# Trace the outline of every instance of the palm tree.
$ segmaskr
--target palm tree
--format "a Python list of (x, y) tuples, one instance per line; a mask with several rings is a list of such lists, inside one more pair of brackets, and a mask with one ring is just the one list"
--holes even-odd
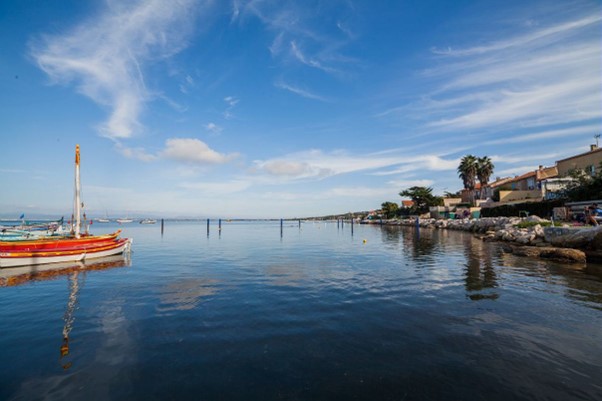
[(486, 156), (477, 158), (476, 165), (476, 175), (481, 185), (481, 195), (484, 193), (483, 189), (487, 184), (489, 179), (492, 174), (494, 169), (494, 165), (491, 160), (488, 156)]
[(465, 189), (470, 190), (474, 190), (476, 181), (477, 169), (477, 158), (472, 155), (465, 155), (461, 160), (460, 164), (457, 169), (459, 176), (462, 180)]

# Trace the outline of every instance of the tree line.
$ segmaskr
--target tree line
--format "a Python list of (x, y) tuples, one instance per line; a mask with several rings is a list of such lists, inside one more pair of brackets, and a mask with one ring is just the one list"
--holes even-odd
[[(398, 193), (402, 197), (408, 197), (413, 201), (413, 205), (409, 208), (403, 209), (395, 202), (385, 202), (381, 204), (381, 211), (385, 218), (391, 218), (405, 214), (420, 214), (428, 212), (430, 207), (435, 206), (442, 206), (444, 197), (461, 197), (460, 192), (454, 193), (447, 192), (442, 196), (433, 195), (433, 187), (413, 186)], [(472, 194), (476, 187), (477, 180), (481, 184), (481, 188), (487, 185), (495, 167), (491, 159), (487, 156), (479, 157), (470, 154), (465, 156), (461, 159), (457, 170), (459, 178), (462, 180), (464, 189), (469, 191)], [(473, 196), (471, 195), (471, 202)]]

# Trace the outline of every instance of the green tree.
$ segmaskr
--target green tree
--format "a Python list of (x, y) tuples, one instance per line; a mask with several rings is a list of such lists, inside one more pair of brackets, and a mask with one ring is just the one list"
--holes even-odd
[(381, 204), (381, 209), (383, 214), (386, 219), (390, 219), (394, 217), (398, 214), (399, 207), (397, 203), (391, 202), (385, 202)]
[(443, 198), (436, 196), (432, 194), (432, 188), (428, 187), (423, 187), (415, 186), (408, 189), (402, 191), (398, 194), (403, 197), (407, 197), (411, 198), (414, 203), (413, 209), (419, 213), (424, 213), (428, 211), (430, 206), (439, 206), (443, 204)]
[(459, 176), (462, 180), (465, 189), (470, 190), (474, 190), (476, 182), (477, 168), (477, 157), (470, 155), (465, 155), (461, 160), (460, 164), (457, 169)]
[(587, 174), (584, 170), (580, 169), (573, 170), (568, 174), (574, 180), (568, 184), (564, 192), (564, 197), (571, 201), (580, 201), (597, 200), (602, 199), (602, 162), (599, 166), (595, 175)]
[(489, 179), (491, 176), (495, 167), (491, 160), (488, 156), (487, 156), (477, 158), (476, 165), (476, 175), (481, 185), (481, 199), (483, 196), (483, 189), (488, 183)]

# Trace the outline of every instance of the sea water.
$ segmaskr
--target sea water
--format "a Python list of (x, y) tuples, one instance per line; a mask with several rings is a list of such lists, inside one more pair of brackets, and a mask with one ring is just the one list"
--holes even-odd
[(602, 400), (602, 265), (568, 265), (504, 254), (500, 244), (482, 242), (467, 233), (439, 230), (313, 222), (243, 222), (211, 222), (208, 233), (205, 221), (180, 222), (166, 221), (163, 235), (159, 224), (92, 225), (96, 234), (123, 229), (123, 236), (135, 238), (129, 259), (87, 270), (65, 270), (53, 276), (13, 282), (13, 286), (0, 288), (0, 400), (54, 399), (59, 400)]

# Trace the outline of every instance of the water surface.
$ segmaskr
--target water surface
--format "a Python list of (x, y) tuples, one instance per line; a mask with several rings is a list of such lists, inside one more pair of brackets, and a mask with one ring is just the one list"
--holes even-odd
[[(139, 400), (522, 400), (602, 400), (602, 265), (574, 266), (505, 255), (498, 244), (481, 242), (466, 233), (407, 228), (370, 226), (338, 227), (336, 223), (285, 223), (281, 234), (279, 222), (223, 222), (221, 233), (213, 222), (208, 236), (205, 222), (167, 222), (162, 236), (159, 225), (128, 224), (120, 227), (135, 240), (130, 261), (106, 261), (95, 270), (67, 269), (54, 276), (20, 282), (0, 289), (0, 399)], [(95, 233), (110, 232), (118, 226), (95, 224)]]

